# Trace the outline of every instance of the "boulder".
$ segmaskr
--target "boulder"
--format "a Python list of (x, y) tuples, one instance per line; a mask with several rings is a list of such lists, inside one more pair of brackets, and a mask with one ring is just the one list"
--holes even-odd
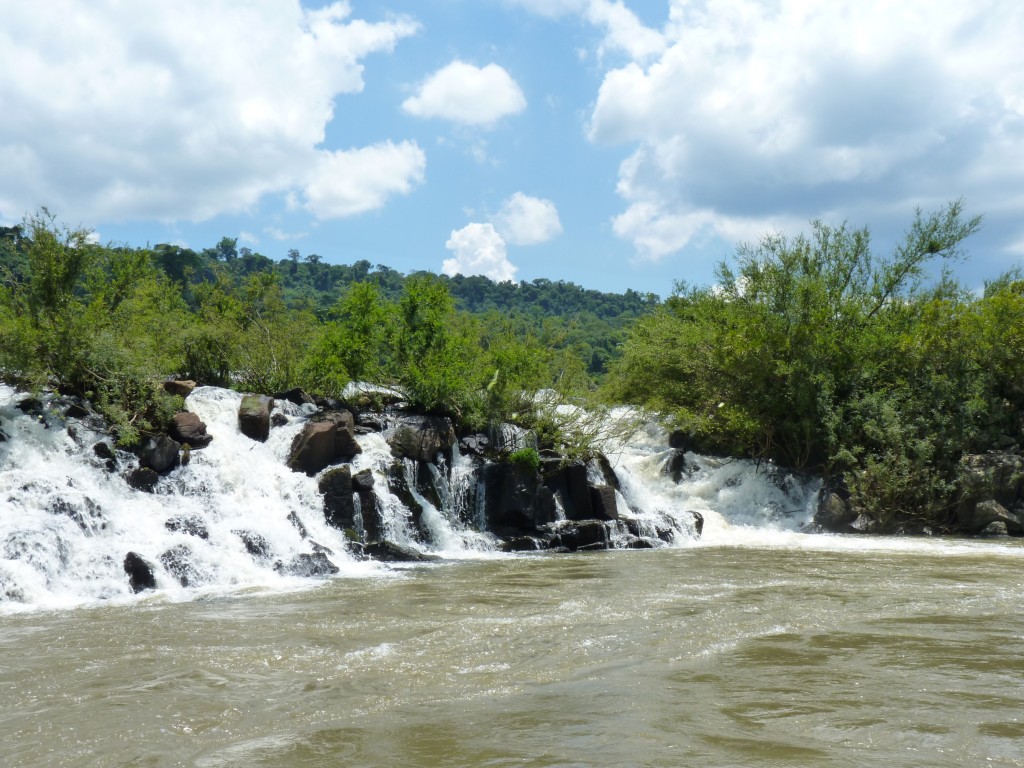
[(331, 464), (349, 460), (362, 451), (355, 438), (353, 416), (347, 411), (335, 411), (317, 414), (308, 421), (301, 432), (294, 437), (290, 450), (287, 465), (294, 471), (302, 471), (311, 477)]
[(448, 453), (457, 440), (451, 420), (445, 417), (414, 415), (403, 415), (386, 435), (386, 439), (395, 455), (425, 462), (435, 462), (438, 453)]
[(33, 397), (26, 397), (17, 403), (15, 407), (23, 413), (27, 415), (41, 416), (44, 411), (44, 403), (40, 399)]
[(285, 414), (275, 410), (271, 415), (271, 428), (278, 428), (286, 425), (289, 423), (289, 419)]
[(606, 522), (595, 520), (565, 522), (557, 528), (553, 545), (563, 547), (569, 551), (601, 549), (606, 549), (611, 546), (608, 527)]
[(271, 546), (268, 540), (263, 536), (257, 533), (246, 530), (234, 530), (231, 532), (239, 537), (245, 547), (247, 552), (254, 558), (258, 560), (265, 560), (269, 558), (271, 554)]
[(501, 547), (501, 551), (508, 553), (515, 552), (520, 552), (539, 551), (546, 548), (546, 542), (539, 538), (531, 536), (517, 536), (504, 542)]
[(353, 499), (353, 485), (351, 473), (349, 467), (343, 466), (326, 471), (318, 480), (318, 489), (323, 495), (323, 503), (325, 518), (328, 523), (336, 528), (343, 530), (356, 528), (355, 518), (355, 507)]
[(148, 493), (153, 493), (156, 485), (159, 480), (159, 475), (153, 470), (147, 467), (137, 467), (128, 473), (124, 478), (127, 484), (134, 489)]
[(131, 551), (124, 557), (123, 568), (129, 579), (129, 585), (134, 593), (157, 588), (153, 567), (150, 563), (137, 553)]
[(284, 400), (299, 406), (310, 404), (314, 404), (314, 399), (301, 388), (296, 387), (289, 390), (275, 394), (274, 397), (278, 400)]
[(858, 511), (854, 509), (845, 493), (823, 487), (818, 496), (818, 502), (813, 521), (815, 525), (821, 530), (834, 533), (848, 533), (853, 532), (852, 524), (858, 519)]
[(363, 492), (372, 491), (374, 487), (374, 478), (371, 469), (364, 469), (352, 476), (352, 487), (357, 492)]
[(591, 505), (594, 519), (612, 521), (617, 520), (619, 516), (617, 505), (615, 488), (609, 485), (600, 485), (590, 487), (591, 501)]
[(179, 462), (179, 452), (181, 448), (181, 444), (167, 435), (156, 435), (146, 439), (137, 450), (140, 466), (151, 469), (159, 474), (169, 471), (177, 466)]
[(670, 476), (674, 482), (678, 484), (682, 479), (690, 477), (699, 471), (699, 466), (688, 458), (687, 452), (680, 450), (673, 450), (668, 457), (662, 467), (662, 474)]
[(415, 549), (387, 540), (371, 542), (364, 547), (364, 553), (371, 558), (386, 562), (433, 562), (441, 560), (439, 557), (423, 553)]
[(190, 380), (169, 380), (164, 382), (163, 386), (165, 391), (172, 395), (180, 396), (186, 399), (197, 386), (197, 382)]
[(994, 524), (1001, 524), (1008, 535), (1019, 536), (1024, 534), (1024, 530), (1020, 517), (992, 498), (958, 508), (958, 526), (961, 531), (968, 533), (982, 533), (990, 526)]
[(200, 518), (192, 516), (185, 517), (180, 516), (170, 518), (165, 521), (165, 528), (170, 531), (182, 533), (199, 538), (204, 540), (208, 540), (209, 534), (207, 527)]
[(264, 395), (257, 395), (252, 394), (243, 396), (239, 409), (238, 416), (239, 428), (242, 433), (253, 440), (264, 442), (268, 439), (270, 430), (270, 413), (274, 405), (274, 399)]
[(276, 566), (276, 570), (301, 577), (314, 578), (323, 578), (338, 573), (340, 569), (331, 562), (325, 552), (316, 552), (312, 553), (301, 553), (290, 560), (287, 564), (281, 562)]
[(173, 417), (169, 435), (172, 439), (182, 444), (187, 444), (193, 449), (200, 449), (206, 447), (212, 440), (212, 436), (207, 434), (207, 427), (197, 414), (190, 412), (179, 412)]
[(116, 471), (118, 464), (116, 455), (113, 449), (109, 443), (101, 441), (93, 445), (93, 451), (96, 456), (104, 462), (105, 467), (108, 472), (112, 472)]
[(590, 520), (594, 518), (593, 507), (586, 464), (578, 462), (562, 465), (559, 460), (550, 460), (545, 462), (544, 482), (561, 504), (567, 520)]
[(187, 544), (179, 544), (163, 552), (158, 559), (163, 566), (183, 587), (196, 586), (201, 582), (200, 572), (194, 562), (194, 555), (192, 549)]

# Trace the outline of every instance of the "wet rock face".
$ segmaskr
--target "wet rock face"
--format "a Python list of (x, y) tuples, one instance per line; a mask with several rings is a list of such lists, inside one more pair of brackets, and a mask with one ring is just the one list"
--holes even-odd
[(369, 543), (364, 548), (364, 553), (370, 557), (386, 562), (433, 562), (442, 559), (436, 556), (424, 554), (414, 549), (387, 540)]
[(550, 489), (543, 485), (539, 474), (530, 467), (515, 463), (501, 462), (484, 465), (477, 473), (484, 490), (484, 507), (488, 530), (515, 537), (519, 533), (529, 533), (535, 531), (541, 526), (554, 521), (556, 514), (554, 497)]
[(197, 414), (189, 412), (182, 412), (174, 415), (169, 433), (171, 438), (181, 444), (187, 444), (193, 449), (200, 449), (209, 445), (213, 437), (207, 434), (207, 425), (201, 420)]
[(303, 553), (296, 556), (286, 563), (280, 563), (275, 567), (278, 571), (306, 578), (327, 577), (339, 572), (339, 568), (332, 563), (324, 552), (315, 552), (313, 553)]
[(264, 395), (245, 395), (240, 404), (238, 418), (240, 431), (249, 438), (263, 443), (268, 439), (270, 430), (270, 412), (274, 407), (274, 399)]
[(438, 453), (448, 453), (455, 444), (456, 436), (451, 420), (445, 417), (406, 415), (399, 418), (398, 422), (385, 438), (397, 456), (425, 462), (435, 462)]
[(181, 446), (177, 441), (166, 435), (157, 435), (146, 439), (138, 450), (139, 463), (142, 467), (151, 469), (156, 473), (161, 474), (169, 471), (178, 465)]
[(317, 414), (308, 421), (301, 432), (295, 436), (291, 445), (287, 464), (293, 471), (300, 471), (312, 476), (332, 464), (350, 460), (362, 451), (355, 438), (353, 416), (347, 411), (334, 411)]
[(325, 518), (330, 525), (342, 530), (355, 528), (355, 507), (353, 499), (353, 479), (348, 465), (326, 471), (318, 480), (318, 490), (324, 495), (324, 508)]
[(161, 564), (183, 587), (196, 586), (201, 583), (201, 574), (194, 561), (194, 554), (190, 547), (184, 544), (179, 544), (163, 552), (158, 558)]
[(134, 489), (147, 493), (153, 493), (159, 480), (159, 475), (153, 470), (147, 467), (138, 467), (127, 474), (124, 478), (128, 485)]
[(129, 586), (135, 594), (145, 590), (151, 590), (156, 588), (156, 581), (153, 566), (140, 555), (134, 552), (128, 552), (123, 561), (123, 568), (129, 579)]

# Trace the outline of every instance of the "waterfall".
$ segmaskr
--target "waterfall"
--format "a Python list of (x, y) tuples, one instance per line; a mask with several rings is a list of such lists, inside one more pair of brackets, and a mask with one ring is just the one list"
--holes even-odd
[[(132, 552), (152, 568), (157, 594), (166, 599), (184, 599), (202, 593), (248, 589), (289, 589), (317, 582), (309, 576), (384, 574), (388, 567), (365, 559), (343, 532), (327, 523), (317, 480), (285, 466), (291, 443), (315, 409), (280, 401), (275, 408), (276, 426), (264, 444), (247, 438), (238, 431), (239, 393), (211, 387), (197, 388), (185, 402), (206, 424), (213, 441), (207, 448), (191, 450), (189, 462), (160, 477), (152, 494), (133, 489), (125, 478), (139, 463), (132, 453), (95, 451), (95, 444), (111, 445), (99, 418), (69, 416), (68, 405), (51, 396), (43, 397), (42, 410), (16, 407), (28, 396), (0, 384), (0, 610), (71, 606), (98, 601), (136, 599), (125, 571), (125, 558)], [(817, 482), (748, 461), (717, 460), (669, 450), (665, 432), (651, 425), (609, 456), (615, 478), (595, 462), (586, 468), (589, 487), (613, 485), (620, 521), (609, 525), (612, 543), (623, 547), (640, 537), (657, 546), (691, 546), (796, 535), (812, 515)], [(426, 464), (396, 458), (382, 433), (359, 434), (360, 453), (349, 464), (353, 476), (368, 469), (373, 479), (373, 509), (366, 508), (358, 493), (353, 495), (355, 530), (365, 532), (367, 515), (377, 516), (381, 538), (415, 551), (451, 559), (496, 556), (503, 541), (485, 529), (488, 502), (499, 489), (485, 487), (482, 458), (461, 454), (456, 445), (448, 459)], [(570, 525), (562, 508), (555, 509), (556, 527)], [(698, 539), (693, 512), (704, 517), (703, 535)]]

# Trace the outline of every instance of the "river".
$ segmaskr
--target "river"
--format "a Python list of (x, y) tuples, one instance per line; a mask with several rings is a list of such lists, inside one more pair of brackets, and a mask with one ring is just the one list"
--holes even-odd
[(0, 615), (0, 764), (7, 766), (577, 766), (1024, 766), (1024, 618), (1021, 611), (1023, 548), (1015, 543), (793, 536), (768, 545), (707, 544), (651, 551), (483, 558), (331, 580), (309, 589), (215, 593), (179, 600), (165, 593), (120, 604)]

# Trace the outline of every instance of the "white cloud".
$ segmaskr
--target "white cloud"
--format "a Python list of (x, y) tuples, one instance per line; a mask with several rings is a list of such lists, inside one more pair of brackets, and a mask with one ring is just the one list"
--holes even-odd
[(462, 61), (456, 60), (429, 76), (419, 87), (415, 95), (403, 102), (402, 107), (409, 114), (424, 118), (440, 118), (471, 126), (489, 127), (505, 116), (519, 113), (526, 108), (526, 99), (518, 85), (505, 69), (493, 63), (480, 68)]
[(1024, 175), (1024, 8), (1013, 0), (992, 0), (971, 4), (950, 0), (854, 0), (824, 3), (801, 0), (672, 0), (663, 36), (667, 47), (651, 61), (653, 46), (621, 44), (636, 59), (605, 74), (588, 129), (594, 142), (636, 144), (636, 148), (620, 168), (618, 190), (627, 207), (613, 222), (615, 232), (632, 241), (641, 255), (657, 259), (708, 236), (744, 233), (772, 222), (783, 226), (839, 211), (858, 223), (897, 216), (905, 222), (916, 204), (929, 208), (964, 195), (973, 211), (1000, 211), (1018, 218), (1020, 209), (1005, 202), (1017, 198)]
[[(571, 14), (577, 14), (593, 25), (604, 28), (604, 37), (597, 52), (618, 51), (637, 59), (644, 59), (661, 53), (665, 48), (665, 40), (660, 32), (646, 27), (622, 0), (506, 0), (511, 5), (521, 7), (533, 13), (550, 18), (556, 18)], [(585, 49), (578, 49), (577, 55), (582, 61), (588, 55)]]
[(305, 187), (304, 207), (320, 219), (347, 217), (382, 207), (390, 196), (409, 193), (413, 187), (423, 181), (426, 157), (415, 142), (392, 143), (386, 142), (350, 151), (321, 151), (317, 166)]
[(498, 214), (493, 217), (493, 224), (505, 241), (517, 245), (531, 245), (545, 242), (562, 233), (562, 227), (555, 204), (549, 200), (527, 196), (521, 192), (517, 192), (506, 200)]
[(457, 274), (470, 275), (483, 275), (498, 282), (514, 280), (517, 268), (507, 260), (505, 241), (491, 223), (471, 223), (459, 230), (453, 230), (445, 248), (453, 252), (454, 258), (444, 260), (442, 267), (443, 273), (452, 276)]
[(363, 89), (362, 60), (370, 53), (391, 51), (399, 40), (416, 32), (417, 24), (404, 16), (373, 24), (353, 18), (348, 2), (336, 2), (319, 10), (305, 11), (296, 0), (251, 0), (243, 4), (226, 0), (141, 0), (137, 2), (53, 0), (44, 15), (31, 3), (8, 3), (0, 30), (0, 168), (0, 216), (11, 217), (45, 204), (66, 218), (125, 220), (147, 218), (199, 220), (252, 207), (262, 196), (301, 189), (304, 181), (329, 159), (317, 150), (334, 115), (334, 98)]

